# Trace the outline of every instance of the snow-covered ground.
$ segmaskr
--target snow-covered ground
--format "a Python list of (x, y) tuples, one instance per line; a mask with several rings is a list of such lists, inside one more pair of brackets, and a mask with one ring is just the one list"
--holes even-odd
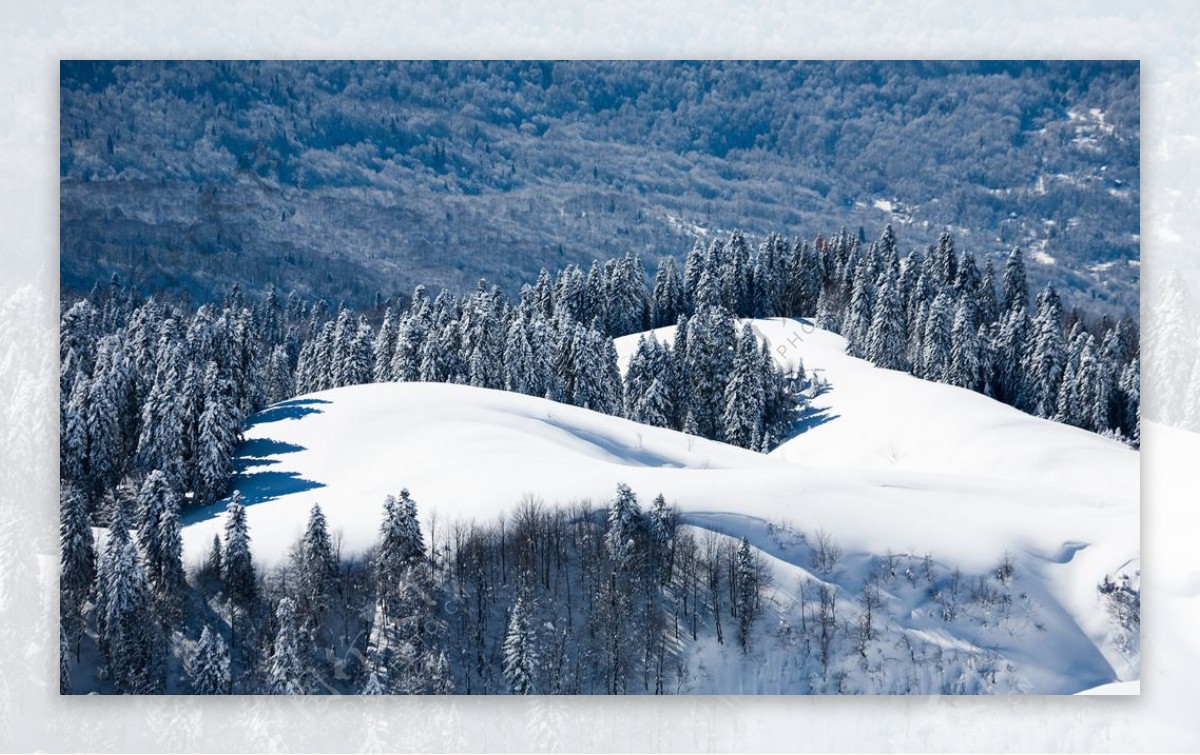
[[(819, 577), (850, 595), (861, 592), (867, 574), (885, 554), (931, 555), (944, 573), (989, 574), (1007, 554), (1016, 563), (1015, 595), (1025, 607), (1020, 628), (982, 615), (948, 624), (935, 616), (928, 591), (899, 585), (888, 596), (904, 641), (966, 652), (993, 652), (1017, 667), (1022, 691), (1070, 693), (1139, 676), (1136, 652), (1119, 649), (1096, 589), (1103, 577), (1139, 568), (1138, 453), (1091, 433), (1034, 418), (975, 393), (881, 369), (844, 355), (844, 339), (792, 319), (753, 322), (783, 364), (802, 359), (808, 371), (820, 370), (832, 389), (815, 399), (792, 438), (767, 455), (528, 396), (455, 385), (410, 383), (364, 385), (311, 394), (274, 406), (250, 420), (236, 485), (246, 499), (254, 556), (261, 564), (278, 564), (301, 534), (310, 506), (319, 501), (346, 554), (360, 552), (375, 543), (385, 495), (407, 487), (418, 502), (425, 535), (438, 537), (453, 520), (486, 520), (515, 507), (525, 495), (561, 503), (586, 499), (603, 506), (620, 482), (628, 483), (645, 504), (660, 491), (683, 512), (686, 525), (748, 540), (763, 553), (775, 577), (771, 602), (782, 618), (797, 583), (818, 577), (811, 568), (814, 536), (819, 530), (836, 540), (844, 553), (840, 567)], [(222, 525), (222, 502), (190, 515), (184, 532), (185, 560), (197, 563)], [(755, 681), (757, 691), (787, 691), (786, 678)], [(633, 336), (617, 340), (622, 365), (637, 344)], [(706, 668), (716, 676), (719, 664), (707, 655)], [(654, 335), (669, 340), (673, 329), (665, 327)]]

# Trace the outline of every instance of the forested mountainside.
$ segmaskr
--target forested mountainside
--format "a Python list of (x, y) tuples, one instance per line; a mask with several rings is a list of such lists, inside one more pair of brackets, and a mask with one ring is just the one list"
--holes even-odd
[(648, 263), (740, 227), (753, 242), (771, 233), (812, 238), (818, 230), (896, 225), (907, 252), (933, 244), (946, 227), (981, 261), (1001, 262), (1016, 245), (1026, 250), (1034, 290), (1052, 281), (1066, 302), (1117, 315), (1137, 312), (1139, 241), (1139, 83), (1137, 62), (284, 62), (64, 62), (61, 71), (61, 270), (64, 289), (81, 294), (115, 272), (143, 293), (165, 292), (212, 303), (235, 282), (258, 292), (269, 286), (362, 305), (422, 283), (465, 294), (482, 275), (511, 293), (547, 268), (636, 254)]

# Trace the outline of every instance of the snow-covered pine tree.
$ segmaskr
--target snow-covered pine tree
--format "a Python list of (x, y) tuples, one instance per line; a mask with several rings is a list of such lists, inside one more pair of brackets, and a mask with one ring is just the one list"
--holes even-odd
[(1102, 432), (1109, 429), (1104, 423), (1108, 400), (1100, 394), (1100, 365), (1096, 350), (1094, 338), (1091, 334), (1086, 334), (1078, 359), (1075, 377), (1076, 383), (1075, 392), (1078, 403), (1074, 415), (1074, 424), (1082, 428), (1096, 432)]
[(320, 626), (331, 607), (338, 574), (338, 563), (328, 531), (325, 517), (319, 505), (314, 503), (304, 534), (294, 555), (296, 575), (295, 593), (296, 597), (296, 612), (303, 626), (314, 628)]
[(950, 373), (952, 344), (951, 340), (952, 318), (952, 302), (947, 293), (942, 292), (935, 297), (927, 315), (923, 337), (924, 351), (922, 358), (923, 378), (937, 382), (947, 382)]
[[(796, 400), (785, 376), (776, 365), (766, 341), (760, 345), (759, 359), (761, 367), (764, 400), (763, 405), (763, 432), (758, 450), (764, 453), (768, 452), (786, 437), (793, 427), (795, 416)], [(798, 367), (799, 375), (803, 377), (803, 366), (802, 361)]]
[(396, 581), (406, 566), (416, 563), (424, 557), (424, 544), (416, 513), (416, 504), (407, 489), (402, 489), (399, 498), (388, 495), (384, 502), (385, 515), (380, 530), (380, 543), (376, 558), (376, 567), (380, 598), (385, 598), (391, 591)]
[(90, 595), (96, 579), (94, 537), (89, 521), (86, 501), (79, 489), (69, 482), (64, 482), (60, 489), (60, 621), (63, 632), (63, 636), (77, 655), (83, 628), (82, 613), (83, 605)]
[(88, 395), (85, 403), (86, 411), (88, 462), (86, 466), (92, 487), (90, 494), (97, 495), (113, 488), (120, 474), (120, 430), (118, 424), (118, 402), (112, 384), (117, 379), (110, 374), (104, 344), (109, 339), (102, 339), (102, 344), (95, 372), (88, 386)]
[(1054, 421), (1079, 426), (1081, 413), (1080, 406), (1080, 398), (1078, 394), (1078, 383), (1075, 366), (1067, 361), (1062, 372), (1062, 377), (1057, 392), (1057, 403), (1055, 412), (1051, 417)]
[(503, 645), (503, 666), (502, 671), (509, 693), (517, 695), (537, 694), (536, 678), (539, 661), (538, 643), (533, 615), (532, 595), (528, 589), (520, 589), (510, 613)]
[(910, 370), (912, 374), (918, 377), (924, 377), (925, 373), (924, 358), (924, 332), (927, 319), (929, 306), (928, 302), (922, 302), (917, 309), (909, 324), (910, 335), (906, 352)]
[(655, 277), (653, 293), (653, 327), (657, 328), (672, 325), (684, 311), (684, 288), (676, 260), (672, 257), (666, 257), (661, 260)]
[(1031, 333), (1033, 340), (1027, 368), (1029, 393), (1027, 400), (1028, 411), (1040, 417), (1051, 417), (1057, 412), (1057, 396), (1066, 362), (1066, 352), (1061, 322), (1061, 305), (1052, 285), (1048, 285), (1039, 298), (1037, 314), (1033, 320)]
[(687, 336), (689, 328), (689, 319), (687, 315), (680, 315), (676, 325), (670, 349), (668, 362), (670, 366), (669, 384), (672, 409), (669, 427), (682, 429), (688, 410), (693, 399), (692, 388), (687, 370)]
[(986, 259), (984, 265), (983, 273), (977, 289), (977, 311), (981, 325), (989, 325), (998, 321), (1001, 313), (999, 300), (997, 300), (995, 271), (991, 259)]
[(196, 462), (199, 487), (195, 492), (196, 503), (205, 503), (219, 498), (224, 495), (232, 470), (233, 449), (237, 439), (238, 423), (228, 380), (222, 376), (216, 362), (209, 362), (204, 379), (204, 408), (199, 420), (199, 439)]
[(240, 491), (235, 491), (226, 508), (226, 519), (224, 525), (224, 548), (222, 566), (222, 577), (227, 595), (244, 608), (252, 604), (258, 595), (257, 581), (250, 548), (250, 541), (245, 508)]
[(763, 377), (756, 338), (750, 324), (746, 322), (737, 341), (733, 370), (726, 385), (724, 394), (723, 435), (725, 442), (750, 449), (758, 449), (761, 443), (763, 430), (764, 402)]
[(554, 316), (554, 288), (548, 271), (543, 267), (539, 273), (534, 286), (534, 299), (535, 303), (543, 317), (550, 318)]
[(129, 534), (129, 519), (123, 495), (115, 499), (114, 513), (109, 529), (109, 535), (98, 573), (97, 621), (104, 664), (104, 673), (120, 694), (148, 694), (161, 692), (163, 684), (163, 644), (156, 623), (145, 621), (151, 609), (150, 591), (135, 545)]
[(733, 594), (732, 610), (737, 623), (739, 645), (745, 652), (749, 652), (751, 631), (755, 620), (759, 613), (759, 592), (762, 569), (756, 562), (746, 537), (742, 537), (734, 557), (732, 586)]
[[(555, 289), (554, 311), (565, 314), (570, 318), (582, 321), (591, 318), (585, 298), (586, 294), (586, 280), (585, 275), (575, 264), (568, 264), (560, 273), (556, 282)], [(530, 312), (531, 317), (536, 313)]]
[(215, 578), (220, 579), (223, 572), (223, 550), (219, 534), (214, 534), (212, 542), (204, 566), (204, 573), (210, 575)]
[(523, 314), (519, 313), (512, 321), (507, 330), (503, 360), (505, 390), (528, 395), (538, 395), (539, 380), (535, 370), (534, 353), (528, 337), (528, 325)]
[(305, 680), (306, 670), (303, 651), (300, 646), (300, 632), (297, 625), (294, 602), (289, 598), (285, 597), (279, 601), (276, 612), (277, 629), (273, 645), (268, 673), (268, 692), (274, 695), (301, 695), (310, 692)]
[(271, 352), (267, 365), (265, 381), (266, 381), (264, 399), (266, 403), (273, 404), (291, 398), (294, 394), (293, 372), (291, 368), (286, 347), (281, 344), (274, 347)]
[(557, 373), (558, 340), (553, 324), (537, 315), (531, 324), (529, 340), (533, 351), (533, 371), (534, 381), (530, 394), (556, 401), (564, 401), (563, 388)]
[(144, 480), (138, 495), (139, 512), (137, 534), (156, 613), (165, 627), (172, 624), (182, 616), (186, 585), (186, 580), (182, 560), (182, 546), (179, 515), (179, 497), (170, 479), (159, 470), (153, 470)]
[(873, 309), (872, 321), (866, 334), (865, 357), (874, 364), (885, 369), (904, 370), (907, 366), (904, 317), (900, 299), (891, 283), (885, 282), (879, 286)]
[(677, 513), (673, 507), (667, 504), (664, 496), (660, 493), (653, 500), (650, 508), (645, 515), (645, 523), (650, 549), (650, 561), (658, 573), (658, 579), (661, 584), (670, 580), (673, 557), (672, 549), (677, 523)]
[(818, 301), (821, 295), (823, 284), (822, 264), (819, 255), (805, 242), (797, 240), (793, 246), (792, 254), (788, 264), (787, 279), (787, 290), (784, 315), (795, 317), (815, 317), (818, 310)]
[(231, 693), (229, 656), (228, 648), (220, 635), (205, 624), (199, 640), (192, 653), (186, 667), (187, 679), (193, 693), (199, 695), (223, 695)]
[(958, 260), (952, 237), (948, 230), (941, 233), (932, 256), (936, 279), (939, 285), (949, 286), (954, 284), (958, 274)]
[(722, 292), (722, 301), (725, 307), (735, 315), (743, 317), (753, 315), (750, 286), (752, 274), (751, 252), (749, 244), (740, 230), (735, 229), (730, 236), (728, 244), (723, 247), (723, 253), (719, 258), (723, 262), (715, 268), (720, 272), (720, 285)]
[(350, 337), (339, 373), (339, 386), (350, 385), (357, 385), (371, 382), (375, 361), (373, 350), (374, 335), (371, 327), (364, 316), (359, 316)]
[(1026, 366), (1030, 332), (1032, 327), (1030, 317), (1025, 309), (1019, 306), (1007, 310), (1002, 316), (994, 347), (993, 381), (997, 399), (1022, 409), (1026, 407), (1028, 394)]
[(978, 327), (974, 320), (975, 305), (969, 293), (963, 293), (955, 313), (951, 333), (951, 350), (949, 372), (946, 379), (950, 384), (976, 391), (982, 389), (982, 376), (980, 352), (981, 346), (978, 337)]
[(141, 430), (134, 460), (134, 470), (137, 475), (144, 476), (152, 470), (159, 470), (177, 484), (184, 479), (183, 449), (181, 405), (179, 401), (182, 360), (178, 344), (171, 343), (164, 351), (152, 386), (141, 411)]
[(422, 298), (414, 303), (415, 311), (411, 311), (401, 319), (397, 332), (396, 344), (391, 364), (391, 380), (411, 382), (420, 379), (420, 369), (423, 346), (430, 328), (428, 305)]
[(1135, 357), (1123, 368), (1118, 386), (1123, 400), (1124, 417), (1122, 423), (1122, 427), (1126, 428), (1126, 434), (1135, 448), (1140, 445), (1140, 360)]
[(89, 380), (86, 375), (81, 375), (75, 379), (62, 413), (60, 447), (60, 477), (64, 480), (71, 481), (82, 489), (92, 491), (94, 487), (91, 477), (88, 450), (88, 430), (87, 421), (89, 410), (87, 403), (89, 392)]
[(637, 554), (637, 539), (643, 527), (643, 516), (636, 496), (627, 484), (619, 483), (617, 489), (617, 494), (609, 508), (605, 538), (605, 548), (617, 571), (632, 567)]
[(710, 439), (720, 439), (723, 435), (723, 422), (725, 410), (725, 388), (733, 368), (736, 337), (728, 312), (718, 307), (702, 306), (688, 322), (687, 345), (684, 368), (690, 388), (691, 400), (687, 409), (699, 434)]
[(689, 314), (695, 311), (701, 278), (706, 268), (707, 257), (705, 248), (701, 240), (697, 239), (687, 255), (685, 262), (683, 280), (683, 293), (687, 313)]
[(1008, 257), (1004, 267), (1002, 279), (1002, 288), (1000, 304), (1004, 311), (1009, 312), (1015, 309), (1025, 312), (1028, 308), (1028, 287), (1022, 253), (1020, 248), (1014, 248)]
[(874, 314), (873, 309), (877, 296), (871, 262), (869, 255), (860, 260), (853, 277), (852, 291), (849, 308), (846, 314), (843, 333), (848, 343), (848, 351), (852, 356), (865, 357), (868, 344), (868, 337)]
[(385, 312), (374, 342), (374, 362), (372, 370), (372, 380), (376, 383), (388, 382), (391, 378), (392, 372), (392, 363), (395, 356), (396, 338), (394, 317), (392, 309), (388, 307)]

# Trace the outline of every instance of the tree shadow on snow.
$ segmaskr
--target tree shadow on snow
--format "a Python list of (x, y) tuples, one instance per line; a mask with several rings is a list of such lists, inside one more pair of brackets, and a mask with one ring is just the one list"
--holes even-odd
[(273, 457), (305, 450), (303, 446), (267, 438), (256, 438), (244, 441), (238, 446), (233, 460), (235, 474), (240, 475), (255, 467), (263, 467), (278, 464), (280, 460)]
[[(325, 484), (300, 477), (299, 473), (275, 471), (261, 471), (236, 474), (233, 483), (234, 490), (240, 491), (245, 507), (269, 501), (286, 495), (325, 487)], [(185, 525), (217, 518), (224, 514), (230, 498), (225, 498), (189, 513), (182, 518)]]
[(314, 408), (318, 405), (332, 403), (322, 399), (294, 399), (276, 404), (251, 417), (245, 424), (245, 430), (260, 425), (290, 419), (298, 419), (305, 416), (321, 412), (320, 408)]
[(808, 406), (798, 412), (791, 431), (783, 441), (789, 440), (817, 427), (837, 419), (841, 415), (833, 414), (830, 408), (826, 407), (816, 408)]

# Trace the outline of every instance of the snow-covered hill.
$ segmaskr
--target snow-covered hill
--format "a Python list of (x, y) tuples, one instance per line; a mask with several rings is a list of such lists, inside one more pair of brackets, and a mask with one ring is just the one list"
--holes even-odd
[[(385, 496), (407, 487), (417, 501), (426, 536), (440, 537), (452, 521), (489, 520), (531, 495), (558, 504), (587, 499), (602, 507), (622, 481), (646, 502), (660, 492), (681, 510), (686, 526), (747, 539), (761, 551), (774, 578), (769, 602), (774, 627), (786, 623), (801, 584), (830, 584), (849, 597), (861, 594), (868, 577), (893, 553), (900, 575), (883, 588), (894, 643), (946, 652), (975, 679), (993, 678), (995, 691), (965, 682), (949, 691), (1072, 692), (1137, 676), (1136, 645), (1118, 636), (1096, 589), (1103, 577), (1138, 569), (1138, 453), (1096, 435), (1033, 418), (980, 395), (883, 370), (844, 355), (841, 338), (793, 321), (755, 321), (784, 362), (802, 359), (809, 370), (822, 369), (832, 389), (816, 399), (793, 438), (768, 455), (522, 395), (454, 385), (410, 383), (364, 385), (311, 394), (272, 407), (251, 419), (239, 460), (237, 487), (246, 499), (254, 556), (262, 564), (280, 563), (301, 534), (311, 504), (320, 502), (346, 554), (361, 552), (375, 544)], [(694, 682), (696, 691), (797, 691), (783, 664), (768, 663), (748, 677), (733, 657), (695, 647), (705, 679)], [(190, 516), (184, 532), (185, 560), (198, 563), (222, 522), (223, 501)], [(818, 531), (837, 543), (843, 555), (832, 569), (814, 567)], [(856, 689), (901, 691), (913, 681), (883, 674)], [(1007, 555), (1016, 567), (1012, 581), (987, 581)], [(915, 577), (927, 553), (938, 577)], [(622, 360), (634, 349), (636, 336), (617, 342)], [(1001, 670), (981, 672), (982, 662)]]

